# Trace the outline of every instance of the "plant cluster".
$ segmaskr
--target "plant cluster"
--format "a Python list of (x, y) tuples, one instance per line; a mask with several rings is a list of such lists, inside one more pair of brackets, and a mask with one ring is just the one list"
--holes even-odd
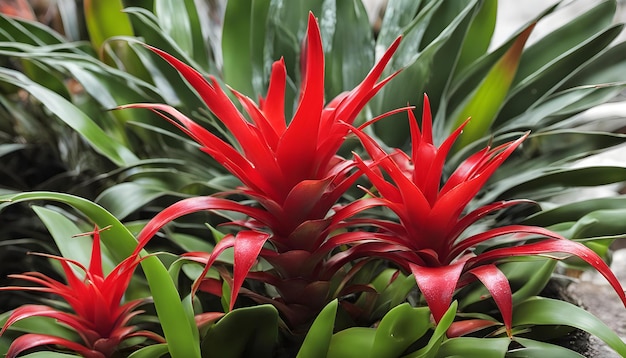
[[(498, 1), (389, 1), (379, 32), (373, 33), (361, 2), (230, 1), (225, 6), (221, 49), (208, 32), (218, 24), (206, 19), (195, 1), (158, 0), (139, 6), (131, 2), (91, 0), (83, 8), (89, 42), (80, 42), (81, 30), (68, 22), (75, 9), (61, 11), (66, 27), (64, 36), (38, 23), (2, 16), (0, 52), (7, 65), (0, 70), (3, 109), (12, 115), (3, 128), (0, 157), (28, 156), (28, 147), (15, 142), (24, 125), (37, 126), (42, 118), (57, 118), (70, 127), (55, 126), (46, 143), (59, 146), (52, 155), (67, 172), (31, 187), (12, 178), (1, 183), (0, 207), (5, 215), (24, 215), (17, 203), (28, 202), (54, 240), (13, 238), (31, 236), (23, 225), (5, 234), (6, 245), (34, 246), (48, 265), (9, 274), (1, 294), (27, 292), (31, 301), (5, 313), (0, 342), (7, 356), (158, 357), (313, 357), (582, 356), (552, 341), (577, 329), (596, 335), (617, 352), (626, 356), (626, 344), (600, 320), (569, 302), (541, 295), (555, 272), (566, 266), (600, 271), (626, 306), (626, 293), (608, 265), (610, 243), (624, 233), (622, 196), (555, 205), (551, 197), (564, 189), (625, 181), (624, 168), (605, 166), (571, 168), (574, 161), (623, 142), (623, 135), (580, 129), (576, 114), (610, 99), (622, 90), (623, 44), (610, 45), (623, 26), (612, 22), (617, 3), (606, 0), (530, 47), (526, 43), (537, 22), (556, 10), (553, 6), (499, 47), (489, 50)], [(19, 161), (8, 161), (0, 170), (14, 172)], [(55, 189), (54, 183), (66, 176), (74, 179)], [(82, 153), (97, 160), (82, 163)]]

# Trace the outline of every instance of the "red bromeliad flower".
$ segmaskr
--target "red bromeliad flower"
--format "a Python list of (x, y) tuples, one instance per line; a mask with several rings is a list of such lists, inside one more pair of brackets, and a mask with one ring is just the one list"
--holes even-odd
[[(330, 245), (358, 243), (339, 255), (335, 255), (329, 260), (328, 267), (340, 266), (357, 257), (381, 257), (391, 260), (412, 273), (436, 321), (440, 320), (450, 305), (456, 290), (477, 279), (486, 286), (502, 314), (504, 323), (509, 333), (511, 328), (512, 304), (511, 290), (507, 278), (496, 266), (497, 262), (511, 257), (534, 255), (562, 259), (556, 253), (578, 256), (593, 266), (609, 281), (626, 305), (626, 297), (620, 283), (600, 257), (584, 245), (568, 240), (546, 229), (532, 226), (512, 225), (492, 229), (467, 237), (462, 236), (468, 227), (495, 211), (528, 201), (522, 200), (500, 201), (464, 214), (465, 208), (484, 185), (492, 174), (523, 141), (527, 134), (517, 140), (493, 148), (487, 147), (466, 159), (441, 186), (441, 179), (446, 156), (465, 125), (454, 131), (438, 148), (433, 144), (430, 106), (425, 96), (421, 133), (413, 113), (409, 110), (410, 128), (413, 141), (410, 156), (399, 150), (389, 155), (359, 127), (352, 130), (360, 139), (375, 165), (367, 164), (357, 157), (358, 166), (370, 180), (377, 193), (370, 193), (374, 198), (350, 204), (345, 208), (355, 213), (381, 204), (395, 213), (400, 222), (379, 219), (355, 220), (353, 223), (374, 225), (380, 229), (376, 233), (352, 232), (332, 237)], [(486, 241), (509, 234), (518, 245), (475, 253), (476, 246)], [(528, 236), (543, 238), (528, 244)]]
[[(139, 235), (139, 250), (165, 224), (183, 215), (202, 210), (231, 210), (247, 215), (251, 219), (234, 223), (251, 230), (241, 232), (235, 237), (230, 236), (219, 242), (212, 253), (186, 253), (187, 257), (206, 263), (207, 269), (224, 249), (234, 246), (234, 267), (231, 297), (231, 309), (243, 281), (257, 257), (262, 256), (276, 268), (276, 275), (257, 275), (256, 278), (277, 286), (286, 302), (303, 304), (313, 296), (327, 298), (315, 276), (311, 253), (323, 243), (331, 229), (330, 210), (359, 177), (354, 161), (339, 157), (337, 153), (350, 129), (345, 123), (351, 124), (365, 105), (394, 75), (377, 82), (384, 68), (399, 45), (399, 39), (395, 41), (374, 68), (356, 88), (339, 96), (324, 105), (324, 55), (319, 28), (314, 16), (309, 14), (307, 39), (302, 56), (303, 77), (299, 105), (292, 119), (287, 123), (284, 113), (285, 102), (286, 68), (282, 59), (273, 64), (267, 95), (256, 104), (249, 98), (233, 90), (249, 119), (240, 112), (212, 76), (207, 79), (194, 69), (161, 50), (150, 48), (177, 69), (198, 93), (211, 111), (227, 128), (236, 140), (236, 147), (224, 141), (170, 106), (162, 104), (132, 104), (120, 108), (147, 108), (167, 119), (200, 144), (201, 149), (220, 163), (244, 184), (237, 190), (257, 201), (262, 208), (248, 206), (219, 197), (197, 197), (183, 200), (167, 208), (153, 219)], [(303, 294), (311, 283), (316, 294)], [(267, 241), (271, 243), (271, 249), (263, 248)]]
[[(25, 334), (13, 341), (6, 356), (10, 358), (15, 357), (25, 350), (44, 345), (58, 345), (76, 352), (87, 358), (102, 358), (111, 356), (121, 342), (132, 337), (145, 337), (158, 342), (164, 342), (163, 338), (153, 332), (137, 330), (135, 326), (128, 326), (129, 320), (143, 311), (134, 310), (146, 300), (140, 299), (119, 305), (128, 286), (134, 271), (140, 260), (137, 256), (131, 256), (116, 266), (108, 275), (104, 275), (102, 266), (99, 230), (96, 226), (93, 232), (93, 245), (89, 267), (85, 268), (80, 262), (62, 257), (44, 254), (39, 255), (58, 260), (62, 267), (68, 283), (64, 284), (38, 272), (9, 275), (9, 277), (28, 281), (39, 286), (21, 286), (2, 287), (0, 290), (20, 290), (50, 293), (58, 295), (66, 301), (75, 313), (69, 313), (44, 305), (24, 305), (13, 311), (0, 332), (0, 336), (14, 323), (26, 318), (36, 316), (52, 318), (74, 330), (79, 336), (82, 342), (78, 343), (56, 336), (44, 334)], [(85, 277), (81, 278), (76, 275), (72, 265), (85, 272)]]

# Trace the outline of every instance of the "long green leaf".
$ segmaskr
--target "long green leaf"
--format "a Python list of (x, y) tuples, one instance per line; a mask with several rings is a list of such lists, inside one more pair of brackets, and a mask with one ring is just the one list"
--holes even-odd
[(270, 305), (255, 306), (235, 309), (229, 312), (210, 328), (202, 342), (202, 358), (217, 358), (228, 357), (233, 358), (260, 357), (271, 357), (277, 342), (278, 332), (278, 312), (274, 306)]
[(534, 24), (524, 30), (510, 48), (494, 66), (486, 76), (483, 81), (461, 109), (459, 113), (454, 115), (456, 119), (451, 131), (457, 128), (471, 116), (472, 120), (465, 127), (463, 132), (455, 146), (457, 150), (488, 134), (490, 128), (496, 116), (502, 105), (516, 73), (519, 62), (524, 46), (534, 27)]
[(323, 357), (327, 355), (333, 333), (336, 313), (338, 305), (338, 301), (335, 299), (328, 304), (318, 315), (311, 326), (297, 355), (297, 358), (312, 358)]
[(504, 357), (507, 352), (511, 340), (508, 338), (489, 338), (459, 337), (458, 338), (448, 339), (443, 342), (437, 353), (436, 357), (470, 357), (493, 358), (497, 358)]
[(536, 297), (527, 300), (519, 304), (514, 307), (513, 326), (528, 325), (563, 325), (577, 328), (583, 330), (592, 334), (604, 341), (607, 345), (623, 356), (626, 356), (626, 344), (618, 335), (599, 319), (590, 313), (579, 307), (567, 302), (553, 299)]
[(384, 357), (399, 357), (412, 344), (424, 335), (432, 326), (430, 319), (430, 310), (426, 307), (421, 307), (413, 308), (407, 302), (395, 307), (384, 316), (376, 330), (376, 334), (369, 355), (370, 358)]
[(136, 156), (127, 148), (121, 144), (114, 141), (86, 115), (71, 103), (59, 95), (40, 85), (27, 78), (22, 73), (8, 69), (0, 68), (0, 80), (17, 86), (24, 89), (40, 101), (53, 113), (60, 119), (75, 130), (85, 138), (95, 150), (105, 156), (119, 166), (128, 165), (138, 160)]

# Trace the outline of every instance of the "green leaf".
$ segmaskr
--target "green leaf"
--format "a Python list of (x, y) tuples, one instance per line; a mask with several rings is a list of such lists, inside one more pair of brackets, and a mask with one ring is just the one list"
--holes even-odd
[(385, 357), (399, 357), (412, 344), (424, 335), (432, 326), (430, 320), (430, 310), (426, 307), (421, 307), (413, 308), (407, 303), (395, 307), (384, 316), (376, 330), (376, 334), (369, 355), (370, 358)]
[(563, 347), (543, 342), (523, 338), (515, 337), (514, 341), (524, 346), (523, 348), (514, 349), (507, 353), (506, 357), (513, 357), (517, 358), (528, 357), (536, 357), (540, 356), (549, 357), (576, 358), (583, 358), (584, 356), (576, 352)]
[(83, 136), (96, 151), (106, 157), (119, 166), (127, 165), (138, 160), (136, 156), (127, 148), (121, 144), (112, 140), (108, 135), (80, 110), (61, 96), (34, 82), (19, 72), (8, 69), (0, 68), (0, 80), (17, 86), (27, 91), (41, 102), (56, 116)]
[[(73, 237), (86, 231), (79, 228), (69, 219), (57, 211), (38, 206), (32, 206), (32, 208), (45, 225), (52, 236), (63, 257), (81, 262), (85, 267), (89, 267), (92, 249), (92, 240)], [(102, 260), (103, 268), (105, 273), (110, 272), (116, 264), (105, 254)]]
[(515, 306), (513, 313), (513, 326), (530, 325), (561, 325), (568, 326), (580, 329), (594, 335), (600, 339), (622, 356), (626, 356), (626, 344), (618, 335), (599, 319), (590, 313), (579, 307), (567, 302), (546, 298), (536, 297), (527, 300)]
[[(332, 33), (333, 37), (324, 43), (325, 63), (325, 93), (327, 98), (333, 98), (345, 91), (350, 90), (360, 83), (374, 65), (374, 42), (368, 16), (361, 1), (324, 1), (325, 8), (321, 11), (320, 28)], [(332, 3), (336, 8), (330, 8)]]
[(451, 130), (458, 128), (464, 122), (471, 117), (472, 119), (464, 128), (463, 132), (455, 145), (457, 150), (487, 135), (492, 124), (503, 103), (516, 73), (519, 62), (524, 46), (535, 25), (531, 25), (522, 32), (503, 56), (492, 68), (475, 91), (469, 98), (458, 114), (453, 115), (456, 119)]
[(567, 222), (576, 221), (591, 212), (602, 210), (623, 209), (626, 205), (626, 196), (621, 196), (591, 199), (563, 205), (550, 209), (546, 209), (528, 217), (522, 223), (526, 225), (548, 226), (563, 222)]
[[(264, 20), (270, 2), (266, 0), (242, 0), (227, 2), (222, 35), (223, 74), (225, 82), (238, 91), (252, 97), (256, 94), (253, 85), (253, 63), (264, 58), (262, 53), (253, 53), (253, 45), (257, 50), (263, 50), (262, 44), (265, 32), (265, 25)], [(256, 69), (264, 67), (257, 64)]]
[(84, 0), (84, 6), (85, 20), (92, 44), (95, 49), (100, 49), (105, 41), (111, 37), (122, 36), (133, 36), (133, 30), (129, 18), (123, 11), (122, 0)]
[(498, 0), (484, 0), (480, 2), (476, 15), (475, 15), (469, 28), (460, 53), (457, 65), (455, 70), (457, 73), (463, 70), (486, 53), (489, 47), (495, 29), (497, 14)]
[(434, 332), (426, 346), (409, 355), (403, 356), (406, 358), (431, 358), (436, 357), (438, 352), (441, 347), (442, 343), (445, 339), (445, 335), (448, 329), (453, 322), (456, 315), (458, 305), (457, 301), (453, 301), (450, 307), (446, 312), (437, 325)]
[(511, 340), (508, 338), (489, 338), (459, 337), (458, 338), (448, 339), (443, 342), (437, 353), (436, 357), (470, 357), (493, 358), (499, 358), (504, 357), (507, 352)]
[(278, 323), (279, 319), (278, 312), (274, 306), (270, 305), (255, 306), (235, 309), (228, 313), (209, 329), (202, 342), (202, 358), (220, 357), (240, 358), (253, 357), (272, 357), (278, 339)]
[(155, 199), (168, 194), (160, 188), (156, 188), (143, 184), (131, 182), (125, 182), (110, 187), (104, 191), (96, 198), (96, 202), (104, 207), (119, 219), (123, 219)]
[(154, 0), (154, 13), (157, 17), (159, 22), (160, 28), (174, 40), (178, 45), (184, 51), (189, 55), (193, 55), (194, 51), (193, 46), (193, 37), (186, 4), (190, 0)]
[(358, 327), (352, 327), (338, 332), (332, 337), (326, 358), (361, 358), (368, 355), (373, 343), (376, 334), (376, 330), (372, 328)]
[(318, 315), (311, 326), (297, 355), (297, 358), (312, 358), (323, 357), (327, 355), (333, 334), (335, 319), (339, 300), (335, 299), (325, 306), (325, 307)]
[(168, 353), (168, 348), (167, 344), (157, 344), (144, 347), (135, 351), (128, 356), (128, 358), (157, 358), (162, 356)]

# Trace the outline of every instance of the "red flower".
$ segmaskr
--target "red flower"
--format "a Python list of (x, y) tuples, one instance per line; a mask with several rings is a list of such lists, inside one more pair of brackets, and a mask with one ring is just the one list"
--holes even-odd
[[(139, 236), (139, 250), (163, 225), (183, 215), (202, 210), (230, 210), (246, 214), (250, 219), (234, 223), (250, 230), (220, 241), (212, 253), (186, 253), (187, 258), (196, 258), (209, 266), (225, 248), (234, 246), (234, 266), (231, 307), (252, 264), (259, 255), (265, 258), (276, 268), (277, 276), (255, 275), (257, 279), (277, 285), (278, 291), (295, 288), (293, 282), (280, 286), (287, 279), (304, 279), (295, 286), (317, 285), (314, 269), (321, 257), (311, 255), (326, 239), (331, 228), (330, 210), (359, 176), (354, 161), (339, 157), (337, 153), (350, 129), (344, 123), (352, 123), (365, 105), (393, 75), (378, 82), (384, 68), (399, 45), (399, 39), (395, 41), (364, 80), (353, 90), (342, 94), (324, 105), (324, 56), (319, 28), (312, 13), (308, 22), (307, 42), (302, 55), (304, 72), (299, 105), (292, 119), (288, 123), (284, 115), (286, 76), (285, 62), (281, 59), (273, 64), (267, 95), (256, 104), (249, 98), (232, 90), (248, 116), (240, 112), (213, 77), (206, 79), (197, 71), (161, 50), (150, 48), (175, 67), (199, 94), (213, 114), (227, 127), (237, 143), (232, 146), (170, 106), (159, 104), (132, 104), (120, 108), (147, 108), (167, 119), (200, 144), (201, 149), (220, 163), (243, 183), (240, 192), (256, 200), (262, 208), (255, 208), (217, 197), (198, 197), (183, 200), (167, 208), (148, 223)], [(301, 296), (302, 289), (281, 292), (289, 303), (289, 297)], [(263, 249), (265, 242), (270, 240), (273, 250)]]
[[(19, 337), (12, 343), (7, 353), (7, 357), (15, 357), (25, 350), (42, 345), (58, 345), (74, 351), (86, 357), (109, 357), (121, 342), (128, 338), (141, 336), (160, 342), (164, 342), (163, 338), (153, 332), (139, 331), (133, 326), (128, 326), (130, 319), (142, 312), (134, 309), (146, 301), (141, 299), (119, 305), (140, 259), (136, 256), (131, 256), (120, 263), (105, 277), (102, 267), (99, 230), (96, 226), (93, 232), (93, 245), (90, 263), (88, 269), (75, 260), (44, 254), (39, 255), (59, 260), (67, 280), (67, 285), (38, 272), (29, 272), (11, 275), (9, 277), (28, 281), (39, 286), (21, 286), (2, 287), (0, 290), (20, 290), (50, 293), (58, 295), (69, 304), (74, 313), (65, 312), (45, 305), (24, 305), (13, 311), (0, 332), (0, 336), (14, 323), (28, 317), (39, 316), (52, 318), (74, 330), (80, 337), (82, 342), (78, 343), (59, 337), (43, 334), (26, 334)], [(72, 265), (85, 272), (84, 279), (77, 276)]]
[[(354, 223), (373, 225), (381, 229), (376, 233), (350, 233), (332, 240), (347, 242), (361, 242), (344, 253), (344, 258), (338, 255), (332, 258), (335, 265), (341, 265), (357, 256), (381, 256), (393, 261), (414, 274), (416, 281), (436, 320), (441, 319), (451, 303), (455, 290), (478, 278), (486, 286), (501, 311), (506, 328), (510, 331), (512, 309), (511, 292), (507, 279), (494, 263), (515, 256), (537, 255), (557, 258), (552, 254), (561, 253), (579, 256), (600, 271), (609, 281), (626, 305), (626, 297), (617, 279), (598, 255), (584, 245), (565, 239), (550, 231), (540, 227), (513, 225), (492, 229), (467, 237), (462, 236), (467, 228), (494, 211), (525, 202), (524, 200), (500, 201), (464, 214), (466, 207), (495, 171), (522, 142), (527, 134), (515, 141), (503, 144), (495, 148), (487, 147), (466, 159), (453, 173), (444, 184), (440, 185), (446, 156), (465, 125), (453, 132), (438, 149), (433, 143), (430, 106), (425, 96), (421, 133), (413, 113), (409, 110), (410, 128), (413, 141), (410, 156), (399, 150), (389, 155), (371, 138), (360, 129), (354, 129), (375, 165), (367, 164), (357, 157), (358, 165), (376, 189), (377, 193), (369, 193), (376, 198), (352, 204), (350, 210), (357, 212), (372, 206), (382, 205), (392, 209), (400, 223), (383, 220), (362, 220)], [(476, 246), (486, 241), (504, 235), (512, 235), (519, 245), (474, 253)], [(542, 237), (541, 241), (525, 243), (530, 235)]]

